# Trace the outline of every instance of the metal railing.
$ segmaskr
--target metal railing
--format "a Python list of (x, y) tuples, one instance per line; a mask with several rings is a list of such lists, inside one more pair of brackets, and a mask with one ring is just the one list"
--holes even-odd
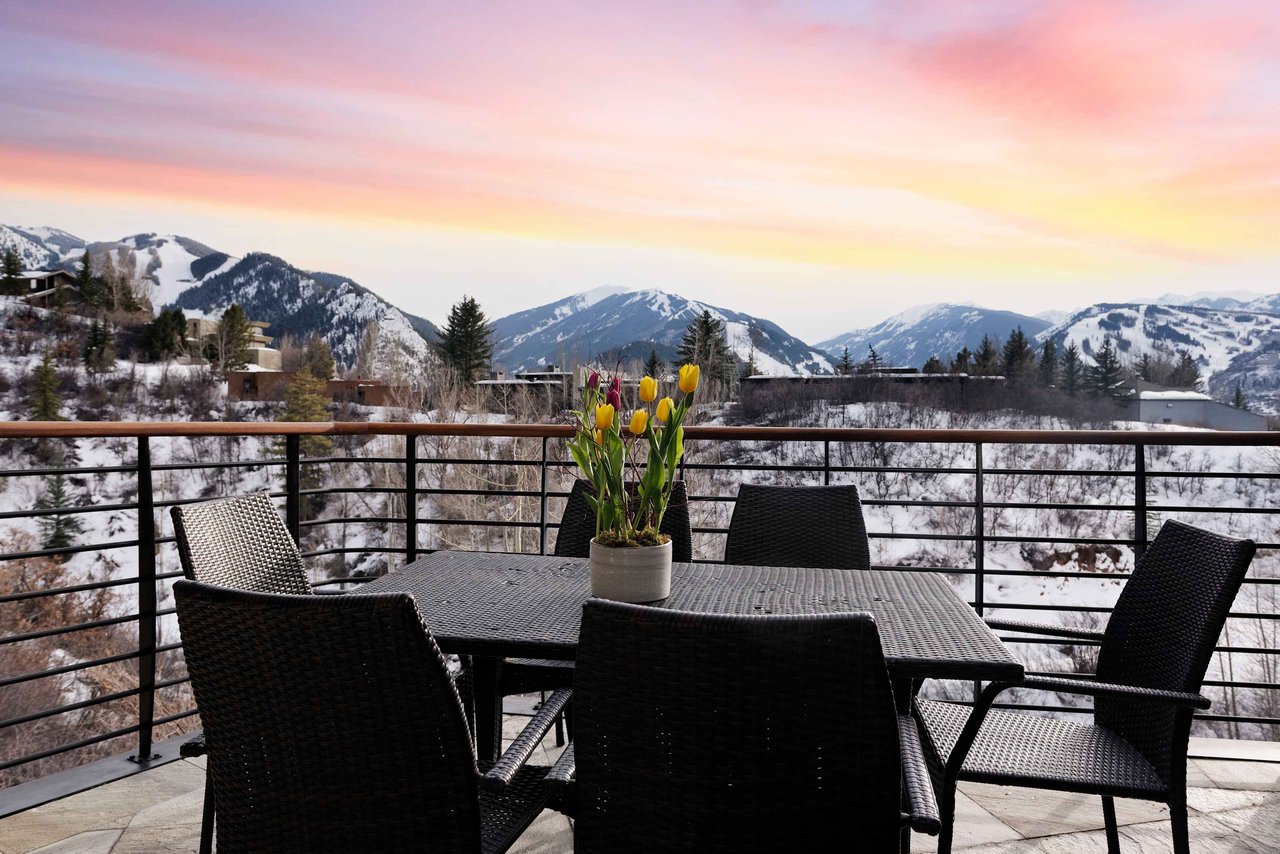
[[(548, 553), (550, 535), (558, 526), (552, 502), (564, 498), (572, 467), (560, 441), (571, 433), (560, 425), (353, 423), (24, 423), (0, 423), (0, 447), (29, 442), (31, 455), (62, 441), (98, 438), (133, 445), (133, 462), (93, 466), (43, 465), (0, 470), (0, 501), (13, 505), (14, 482), (56, 477), (132, 479), (136, 499), (91, 505), (8, 509), (0, 513), (0, 524), (62, 519), (94, 514), (137, 514), (134, 535), (102, 542), (19, 549), (0, 542), (0, 571), (86, 554), (134, 553), (137, 574), (115, 577), (62, 579), (57, 586), (0, 586), (0, 692), (113, 666), (129, 668), (133, 683), (83, 697), (61, 691), (64, 702), (0, 716), (0, 745), (21, 745), (25, 739), (4, 737), (113, 703), (129, 720), (53, 744), (0, 749), (0, 775), (125, 738), (133, 761), (145, 763), (155, 756), (156, 732), (196, 715), (193, 707), (157, 711), (157, 697), (179, 693), (188, 679), (178, 661), (180, 641), (166, 641), (162, 628), (175, 609), (163, 606), (163, 585), (181, 573), (163, 567), (158, 555), (175, 541), (157, 528), (157, 513), (215, 495), (165, 497), (155, 478), (189, 470), (226, 470), (284, 486), (271, 492), (283, 501), (286, 523), (295, 540), (305, 545), (311, 533), (340, 525), (365, 525), (389, 534), (380, 542), (322, 544), (303, 552), (311, 559), (381, 555), (409, 562), (433, 548), (420, 535), (452, 528), (536, 530), (536, 543), (521, 541), (521, 549)], [(1205, 505), (1151, 501), (1154, 482), (1199, 477), (1236, 483), (1280, 481), (1280, 465), (1275, 471), (1150, 469), (1152, 450), (1209, 446), (1264, 450), (1280, 446), (1279, 433), (861, 429), (857, 428), (694, 427), (685, 431), (689, 447), (719, 454), (690, 452), (682, 468), (694, 501), (706, 510), (693, 532), (702, 538), (702, 559), (714, 560), (733, 496), (728, 484), (744, 477), (827, 483), (881, 477), (952, 479), (952, 494), (882, 494), (864, 489), (871, 538), (890, 553), (896, 542), (960, 544), (965, 565), (930, 564), (917, 567), (970, 580), (969, 599), (979, 611), (1006, 610), (1106, 614), (1109, 605), (991, 599), (989, 587), (1003, 579), (1124, 580), (1128, 570), (1028, 569), (989, 564), (992, 550), (1013, 544), (1116, 547), (1140, 555), (1154, 533), (1149, 522), (1170, 514), (1225, 514), (1227, 522), (1264, 519), (1259, 556), (1280, 559), (1273, 504)], [(1129, 483), (1128, 500), (1099, 503), (1031, 500), (992, 496), (992, 478), (1095, 478)], [(990, 463), (992, 448), (1120, 445), (1132, 460), (1128, 468), (1017, 467)], [(279, 455), (256, 459), (152, 461), (154, 440), (175, 437), (279, 437)], [(1006, 511), (1120, 514), (1131, 521), (1127, 530), (1078, 536), (1002, 532), (999, 516)], [(1252, 642), (1223, 639), (1218, 654), (1264, 657), (1263, 674), (1276, 673), (1275, 598), (1280, 572), (1254, 571), (1245, 584), (1266, 591), (1270, 607), (1233, 611), (1231, 617), (1264, 627)], [(121, 627), (136, 627), (136, 644), (94, 656), (50, 655), (38, 669), (14, 671), (15, 663), (30, 659), (5, 653), (34, 646), (61, 649), (68, 637), (110, 630), (117, 644)], [(131, 589), (136, 607), (71, 624), (31, 624), (32, 617), (59, 613), (51, 604), (62, 597)], [(372, 454), (303, 456), (303, 440), (312, 437), (398, 437), (404, 444), (397, 454), (375, 447)], [(947, 446), (960, 462), (942, 467), (868, 461), (856, 451), (889, 446)], [(876, 513), (966, 513), (967, 530), (875, 530)], [(496, 459), (474, 449), (423, 456), (423, 438), (525, 442), (529, 456)], [(437, 473), (467, 467), (534, 471), (537, 487), (486, 482), (464, 488)], [(383, 513), (309, 517), (308, 508), (337, 494), (382, 497)], [(444, 498), (510, 501), (522, 512), (506, 515), (442, 516), (437, 505)], [(1280, 715), (1229, 707), (1201, 715), (1199, 720), (1280, 732)], [(311, 475), (320, 467), (335, 469), (355, 462), (395, 473), (374, 482), (333, 486)], [(1280, 692), (1276, 677), (1247, 678), (1230, 669), (1205, 682), (1210, 690)], [(316, 582), (319, 588), (341, 587), (370, 578), (345, 572)], [(1009, 636), (1013, 643), (1062, 647), (1063, 641)], [(1073, 711), (1062, 705), (1023, 702), (1012, 707), (1048, 711)], [(954, 495), (959, 481), (973, 484), (962, 499)]]

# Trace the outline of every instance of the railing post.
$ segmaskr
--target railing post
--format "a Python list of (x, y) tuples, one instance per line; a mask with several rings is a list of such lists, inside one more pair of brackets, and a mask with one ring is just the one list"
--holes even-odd
[(286, 460), (285, 475), (286, 507), (286, 525), (296, 545), (300, 543), (301, 498), (300, 491), (300, 435), (290, 434), (285, 437)]
[(823, 465), (824, 485), (830, 485), (831, 479), (830, 440), (824, 440), (823, 445), (823, 456), (824, 460)]
[(138, 661), (139, 712), (138, 751), (130, 760), (137, 763), (142, 763), (159, 757), (153, 751), (153, 727), (155, 700), (157, 627), (157, 593), (156, 538), (153, 488), (149, 440), (146, 436), (139, 436), (137, 450), (138, 520)]
[(983, 446), (979, 441), (975, 446), (975, 498), (974, 502), (975, 520), (975, 607), (979, 615), (983, 615), (984, 607), (985, 569), (985, 516), (984, 491)]
[(541, 440), (540, 493), (539, 555), (546, 555), (547, 525), (548, 481), (547, 475), (548, 457), (548, 437), (544, 436)]
[(417, 485), (417, 436), (406, 434), (405, 441), (405, 540), (407, 563), (416, 560), (418, 546), (417, 535), (417, 500), (418, 496)]
[(1134, 447), (1135, 453), (1134, 466), (1135, 488), (1135, 527), (1134, 531), (1135, 547), (1135, 560), (1141, 557), (1148, 543), (1147, 493), (1147, 485), (1145, 455), (1145, 443), (1136, 443)]

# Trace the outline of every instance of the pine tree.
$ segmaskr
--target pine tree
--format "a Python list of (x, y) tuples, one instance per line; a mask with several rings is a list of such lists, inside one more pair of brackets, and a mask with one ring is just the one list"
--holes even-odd
[(1101, 347), (1095, 356), (1095, 364), (1090, 373), (1092, 389), (1095, 393), (1102, 395), (1109, 395), (1114, 393), (1122, 378), (1122, 367), (1113, 342), (1110, 336), (1105, 336)]
[(704, 377), (719, 382), (728, 389), (733, 383), (735, 359), (728, 347), (723, 321), (713, 317), (707, 309), (689, 324), (678, 349), (678, 358), (681, 364), (698, 364)]
[(80, 267), (77, 273), (77, 285), (80, 291), (82, 301), (85, 305), (93, 308), (100, 307), (103, 301), (102, 285), (100, 280), (93, 275), (89, 252), (86, 250), (82, 256)]
[(1040, 384), (1046, 388), (1053, 387), (1056, 383), (1058, 371), (1058, 362), (1056, 346), (1052, 339), (1048, 339), (1043, 343), (1038, 369)]
[[(276, 420), (283, 422), (324, 422), (330, 420), (329, 399), (326, 393), (326, 383), (305, 367), (295, 373), (286, 388), (283, 411)], [(323, 456), (332, 449), (332, 440), (326, 436), (302, 436), (300, 442), (300, 450), (304, 456)]]
[(1247, 399), (1243, 392), (1241, 383), (1237, 382), (1235, 386), (1232, 405), (1238, 409), (1247, 411), (1249, 408)]
[(844, 345), (841, 357), (836, 366), (836, 374), (844, 376), (848, 376), (854, 374), (854, 368), (848, 347)]
[(155, 361), (161, 361), (182, 354), (185, 348), (186, 334), (186, 321), (184, 313), (179, 309), (166, 309), (148, 326), (144, 336), (148, 357)]
[(1200, 375), (1199, 366), (1189, 353), (1182, 351), (1178, 362), (1169, 378), (1169, 384), (1175, 388), (1200, 389), (1202, 385)]
[(942, 374), (947, 372), (946, 368), (937, 356), (930, 356), (922, 368), (922, 373), (927, 374)]
[(998, 341), (984, 334), (978, 350), (973, 356), (974, 373), (981, 376), (992, 376), (997, 375), (1000, 369), (999, 358), (1000, 350)]
[[(60, 515), (40, 516), (38, 522), (42, 536), (42, 549), (57, 549), (71, 547), (75, 542), (75, 535), (83, 530), (81, 523), (75, 515)], [(35, 502), (35, 508), (39, 510), (61, 510), (73, 506), (64, 475), (57, 474), (47, 480), (41, 495)]]
[(43, 421), (63, 420), (60, 415), (61, 401), (59, 386), (59, 379), (52, 363), (51, 351), (46, 347), (41, 365), (33, 369), (28, 392), (28, 401), (32, 420)]
[(740, 379), (745, 379), (760, 373), (755, 360), (755, 351), (753, 347), (749, 352), (747, 360), (741, 365), (739, 376)]
[(232, 304), (224, 312), (219, 322), (217, 331), (213, 337), (210, 357), (223, 371), (240, 370), (247, 367), (249, 358), (248, 350), (252, 340), (252, 330), (242, 308), (237, 304)]
[(22, 271), (21, 260), (14, 248), (10, 247), (5, 249), (0, 259), (0, 293), (12, 295), (21, 295), (23, 291), (23, 280), (19, 278)]
[(651, 349), (651, 352), (644, 365), (644, 369), (645, 375), (652, 377), (660, 381), (664, 378), (666, 371), (666, 367), (664, 363), (657, 354), (656, 349)]
[(117, 354), (114, 343), (114, 334), (109, 321), (101, 321), (95, 320), (91, 326), (82, 349), (82, 361), (87, 371), (92, 374), (106, 373), (114, 369)]
[(882, 363), (882, 358), (876, 349), (868, 344), (868, 354), (867, 365), (870, 372), (875, 373), (881, 369)]
[(1003, 373), (1010, 384), (1018, 384), (1029, 374), (1035, 365), (1035, 359), (1034, 352), (1020, 326), (1011, 331), (1003, 347), (1001, 364)]
[(972, 353), (966, 346), (957, 352), (951, 363), (951, 372), (959, 374), (969, 374), (972, 369)]
[(1061, 360), (1061, 387), (1068, 395), (1075, 396), (1082, 385), (1083, 377), (1083, 365), (1078, 346), (1073, 342), (1069, 342), (1064, 350)]
[(475, 299), (465, 295), (461, 301), (452, 306), (446, 325), (436, 346), (437, 351), (445, 365), (451, 370), (455, 380), (464, 386), (473, 383), (490, 365), (493, 350), (491, 330), (486, 316)]
[(312, 336), (307, 342), (303, 355), (303, 367), (310, 371), (313, 376), (321, 380), (330, 380), (336, 375), (336, 364), (326, 341), (321, 336)]

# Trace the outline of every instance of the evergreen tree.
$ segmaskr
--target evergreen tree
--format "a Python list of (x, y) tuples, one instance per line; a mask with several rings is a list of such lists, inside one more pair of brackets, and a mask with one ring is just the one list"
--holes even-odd
[(82, 361), (87, 371), (92, 374), (106, 373), (114, 370), (117, 353), (114, 343), (114, 334), (109, 321), (101, 321), (95, 320), (91, 326), (82, 349)]
[(854, 366), (851, 360), (849, 349), (846, 345), (843, 349), (842, 355), (835, 368), (837, 375), (848, 376), (854, 374)]
[(922, 373), (927, 374), (942, 374), (947, 372), (946, 368), (937, 356), (930, 356), (922, 368)]
[(1249, 408), (1247, 399), (1243, 392), (1241, 383), (1237, 382), (1235, 386), (1232, 405), (1238, 409), (1247, 411)]
[(94, 308), (101, 307), (103, 300), (103, 290), (101, 281), (94, 276), (92, 272), (91, 260), (87, 249), (82, 256), (80, 267), (77, 273), (77, 285), (80, 291), (82, 302), (87, 306)]
[[(283, 422), (328, 422), (331, 417), (325, 381), (315, 376), (305, 366), (292, 377), (285, 391), (284, 409), (277, 420)], [(303, 456), (323, 456), (332, 449), (332, 440), (327, 436), (303, 436), (300, 440), (300, 449)]]
[(326, 341), (321, 336), (312, 336), (307, 342), (303, 355), (303, 367), (311, 372), (313, 376), (321, 380), (330, 380), (336, 375), (336, 365)]
[(1058, 360), (1056, 346), (1052, 339), (1047, 339), (1042, 347), (1038, 370), (1040, 384), (1045, 387), (1053, 387), (1056, 383), (1058, 371)]
[(681, 364), (699, 364), (703, 376), (721, 383), (724, 388), (729, 388), (733, 382), (735, 359), (728, 347), (723, 321), (713, 317), (707, 309), (689, 324), (678, 350), (678, 357)]
[(966, 346), (957, 352), (951, 363), (951, 372), (959, 374), (969, 374), (972, 370), (972, 353)]
[[(75, 535), (83, 530), (81, 523), (75, 515), (60, 515), (40, 516), (38, 522), (42, 537), (42, 548), (47, 549), (67, 548), (75, 544)], [(72, 500), (63, 474), (57, 474), (47, 480), (41, 495), (35, 502), (35, 508), (39, 510), (62, 510), (72, 506)]]
[(223, 371), (240, 370), (247, 367), (249, 358), (248, 350), (252, 340), (252, 330), (242, 308), (237, 304), (232, 304), (224, 312), (219, 322), (217, 331), (211, 341), (208, 355)]
[(1060, 375), (1061, 387), (1068, 395), (1075, 396), (1081, 387), (1083, 380), (1083, 365), (1078, 346), (1073, 342), (1069, 342), (1065, 348), (1061, 360), (1061, 370)]
[(879, 371), (883, 365), (883, 359), (874, 347), (868, 345), (868, 356), (866, 364), (870, 372), (874, 373)]
[(998, 374), (1001, 366), (999, 362), (1000, 352), (998, 342), (989, 336), (984, 335), (978, 350), (973, 356), (974, 373), (981, 376), (993, 376)]
[(1154, 368), (1153, 361), (1149, 353), (1143, 353), (1139, 361), (1137, 372), (1139, 378), (1144, 381), (1153, 383), (1157, 381), (1154, 378)]
[(759, 370), (755, 360), (755, 351), (753, 347), (749, 352), (747, 360), (741, 366), (739, 377), (741, 379), (745, 379), (759, 373)]
[(1031, 372), (1035, 365), (1035, 357), (1034, 352), (1021, 328), (1017, 326), (1010, 334), (1003, 348), (1001, 365), (1003, 373), (1010, 384), (1018, 384)]
[(464, 385), (470, 385), (489, 369), (493, 350), (491, 332), (487, 318), (474, 298), (465, 295), (462, 300), (452, 306), (447, 322), (436, 345), (436, 349), (445, 365), (450, 369), (456, 381)]
[(45, 421), (62, 420), (59, 411), (61, 407), (61, 400), (58, 377), (52, 363), (52, 354), (47, 346), (41, 364), (33, 369), (28, 391), (28, 401), (32, 420)]
[(148, 326), (144, 335), (144, 339), (148, 357), (154, 361), (161, 361), (182, 354), (185, 348), (186, 334), (186, 321), (184, 313), (179, 309), (166, 309), (153, 321)]
[(651, 352), (644, 365), (644, 369), (645, 375), (652, 377), (661, 382), (666, 372), (666, 367), (664, 363), (657, 354), (656, 349), (651, 349)]
[(1195, 360), (1185, 351), (1181, 351), (1178, 362), (1169, 378), (1169, 384), (1176, 388), (1198, 389), (1202, 387), (1199, 368)]
[(1092, 388), (1095, 393), (1102, 395), (1112, 395), (1122, 380), (1122, 366), (1113, 342), (1110, 336), (1105, 336), (1101, 347), (1095, 356), (1095, 364), (1090, 373)]
[(13, 248), (9, 247), (5, 249), (0, 259), (0, 293), (11, 295), (21, 295), (23, 291), (23, 280), (18, 277), (22, 271), (21, 259)]

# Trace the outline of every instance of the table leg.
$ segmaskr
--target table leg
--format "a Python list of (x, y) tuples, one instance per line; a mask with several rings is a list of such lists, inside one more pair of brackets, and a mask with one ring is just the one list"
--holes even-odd
[(500, 753), (502, 724), (501, 659), (484, 656), (473, 656), (474, 674), (474, 694), (476, 725), (475, 732), (477, 758), (482, 761), (496, 761)]
[(891, 678), (896, 709), (900, 715), (907, 715), (911, 713), (913, 699), (922, 686), (922, 681), (909, 678)]

